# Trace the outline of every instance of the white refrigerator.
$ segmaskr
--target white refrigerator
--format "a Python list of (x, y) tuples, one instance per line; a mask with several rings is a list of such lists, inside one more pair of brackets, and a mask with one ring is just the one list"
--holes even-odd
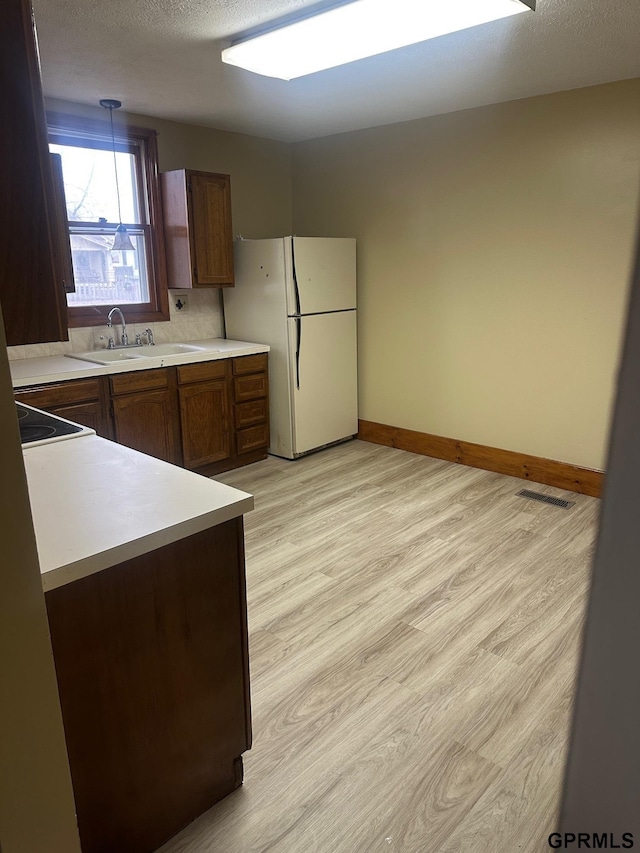
[(356, 240), (351, 238), (284, 237), (275, 239), (237, 240), (234, 245), (235, 261), (235, 287), (223, 290), (226, 333), (230, 339), (269, 344), (270, 454), (293, 459), (317, 449), (353, 437), (358, 430), (357, 392), (356, 278)]

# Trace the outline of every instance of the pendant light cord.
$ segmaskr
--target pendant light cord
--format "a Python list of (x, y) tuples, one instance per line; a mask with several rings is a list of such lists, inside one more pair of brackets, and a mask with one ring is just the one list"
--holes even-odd
[(110, 116), (111, 131), (112, 141), (112, 147), (114, 163), (114, 167), (116, 187), (118, 208), (119, 224), (122, 224), (121, 208), (118, 177), (117, 170), (116, 152), (113, 122), (113, 112), (114, 106), (109, 106)]

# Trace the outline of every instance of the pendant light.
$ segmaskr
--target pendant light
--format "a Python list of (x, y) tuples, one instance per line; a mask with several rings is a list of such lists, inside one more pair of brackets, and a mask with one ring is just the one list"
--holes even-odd
[(116, 230), (112, 251), (135, 251), (135, 248), (122, 222), (120, 196), (117, 170), (115, 141), (113, 123), (113, 109), (119, 109), (122, 105), (121, 101), (114, 99), (101, 99), (99, 102), (102, 107), (109, 110), (114, 164), (114, 169), (116, 186), (118, 210), (119, 224)]

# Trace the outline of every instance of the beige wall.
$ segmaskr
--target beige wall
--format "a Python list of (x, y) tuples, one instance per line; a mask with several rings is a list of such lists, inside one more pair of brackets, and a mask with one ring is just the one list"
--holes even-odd
[(297, 234), (352, 235), (358, 237), (360, 416), (365, 419), (598, 468), (603, 466), (635, 231), (640, 171), (640, 80), (632, 80), (298, 143), (293, 148), (294, 230)]
[(38, 560), (15, 410), (4, 343), (4, 329), (0, 315), (0, 514), (0, 674), (0, 847), (4, 853), (73, 853), (80, 850), (75, 817), (75, 811)]

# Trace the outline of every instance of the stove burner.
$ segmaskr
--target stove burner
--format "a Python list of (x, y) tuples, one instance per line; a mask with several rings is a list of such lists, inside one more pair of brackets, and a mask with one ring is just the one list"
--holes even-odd
[(39, 440), (51, 437), (56, 434), (56, 427), (37, 424), (32, 426), (28, 425), (21, 427), (21, 439), (23, 443), (26, 442)]
[(79, 433), (82, 434), (87, 431), (83, 427), (50, 414), (16, 402), (21, 440), (23, 445), (35, 442), (44, 442), (57, 438), (71, 436)]

